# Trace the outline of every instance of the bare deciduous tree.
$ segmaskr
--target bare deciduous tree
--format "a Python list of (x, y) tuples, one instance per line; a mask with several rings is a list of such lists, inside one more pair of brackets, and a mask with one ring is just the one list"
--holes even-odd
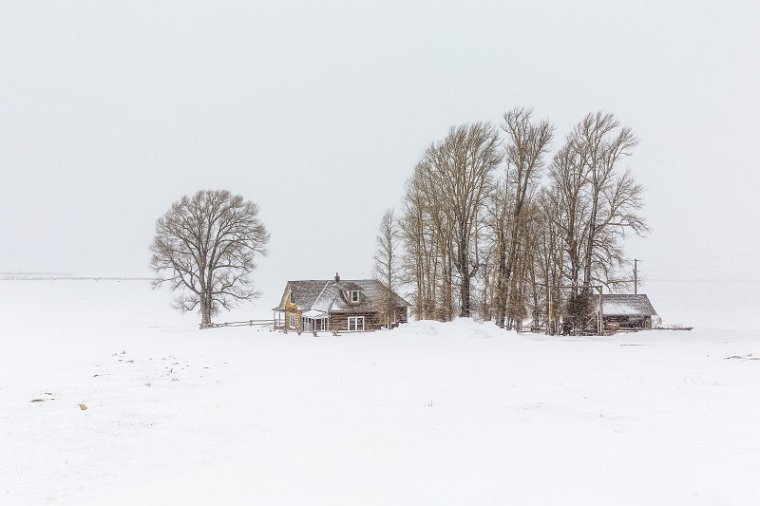
[(183, 312), (198, 309), (201, 316), (201, 329), (210, 326), (212, 316), (221, 308), (228, 309), (240, 302), (253, 300), (259, 294), (254, 290), (249, 277), (256, 265), (255, 261), (256, 255), (265, 255), (269, 235), (258, 217), (258, 208), (255, 204), (225, 190), (197, 191), (192, 197), (186, 196), (174, 203), (166, 214), (157, 220), (154, 240), (150, 248), (153, 253), (150, 264), (157, 277), (153, 280), (153, 286), (157, 287), (166, 283), (175, 292), (174, 307)]
[(399, 276), (399, 271), (398, 267), (399, 261), (400, 230), (396, 221), (393, 210), (387, 210), (382, 218), (376, 239), (377, 250), (375, 256), (375, 275), (385, 285), (384, 306), (383, 312), (389, 329), (394, 325), (396, 303), (394, 293)]
[(579, 285), (580, 274), (582, 266), (582, 246), (588, 214), (588, 208), (587, 199), (584, 192), (585, 178), (575, 145), (575, 141), (571, 133), (566, 140), (565, 145), (555, 154), (550, 170), (552, 185), (551, 193), (556, 204), (548, 216), (559, 229), (564, 243), (564, 247), (568, 264), (565, 276), (570, 286), (575, 290)]
[[(630, 155), (632, 149), (638, 142), (630, 128), (621, 126), (611, 113), (588, 114), (575, 129), (575, 133), (586, 179), (588, 183), (589, 219), (587, 229), (584, 256), (584, 277), (583, 282), (584, 292), (588, 292), (599, 267), (613, 267), (623, 259), (616, 240), (628, 228), (638, 233), (646, 230), (646, 225), (636, 212), (641, 206), (642, 187), (634, 183), (628, 170), (621, 172), (620, 164), (622, 159)], [(607, 276), (595, 280), (606, 282)]]
[[(508, 215), (508, 231), (499, 233), (502, 241), (508, 241), (508, 247), (505, 243), (498, 247), (499, 253), (498, 261), (496, 323), (503, 328), (505, 321), (505, 314), (508, 304), (510, 287), (514, 285), (511, 278), (518, 260), (517, 255), (519, 245), (524, 241), (519, 232), (527, 229), (524, 215), (531, 195), (544, 164), (544, 156), (547, 152), (553, 136), (553, 126), (546, 120), (536, 123), (532, 121), (532, 110), (524, 108), (516, 108), (504, 114), (504, 123), (502, 127), (507, 136), (506, 156), (507, 164), (507, 184), (513, 197), (511, 211)], [(507, 220), (503, 219), (502, 227), (507, 226)]]
[(407, 184), (407, 189), (404, 200), (404, 213), (402, 217), (401, 238), (405, 246), (401, 261), (402, 281), (413, 286), (415, 303), (413, 307), (418, 319), (429, 319), (437, 317), (437, 286), (441, 260), (438, 235), (431, 218), (431, 199), (429, 189), (424, 180), (424, 158), (415, 168), (414, 174)]
[(537, 197), (537, 204), (540, 210), (542, 225), (540, 229), (537, 256), (537, 261), (543, 283), (547, 333), (554, 335), (558, 330), (557, 325), (559, 316), (561, 312), (561, 292), (563, 279), (562, 275), (565, 262), (565, 252), (562, 240), (562, 230), (558, 223), (560, 214), (559, 197), (553, 189), (544, 188)]
[(568, 136), (564, 145), (554, 158), (551, 168), (552, 192), (557, 196), (558, 212), (553, 213), (554, 222), (562, 231), (567, 261), (566, 277), (571, 290), (569, 307), (574, 308), (571, 318), (575, 323), (583, 325), (587, 303), (593, 285), (619, 283), (615, 269), (624, 261), (620, 240), (628, 230), (642, 235), (647, 229), (645, 221), (638, 213), (642, 205), (643, 188), (635, 183), (629, 171), (621, 168), (622, 160), (629, 156), (637, 141), (630, 128), (621, 126), (612, 114), (593, 113), (587, 115)]
[(490, 124), (476, 123), (451, 129), (447, 137), (430, 151), (432, 174), (436, 188), (440, 190), (441, 198), (441, 210), (446, 216), (453, 238), (451, 260), (459, 278), (460, 317), (471, 317), (471, 282), (480, 267), (479, 256), (479, 230), (487, 197), (493, 189), (493, 173), (503, 158), (498, 145), (498, 134)]
[[(414, 279), (416, 291), (416, 312), (418, 318), (434, 318), (444, 321), (453, 319), (455, 305), (459, 304), (459, 315), (471, 316), (472, 283), (481, 266), (479, 258), (481, 251), (482, 222), (487, 197), (492, 190), (492, 174), (501, 159), (496, 131), (489, 124), (477, 123), (452, 128), (444, 139), (431, 145), (415, 167), (414, 173), (407, 186), (405, 201), (403, 240), (406, 246), (405, 265), (408, 279)], [(455, 295), (455, 286), (460, 289)]]

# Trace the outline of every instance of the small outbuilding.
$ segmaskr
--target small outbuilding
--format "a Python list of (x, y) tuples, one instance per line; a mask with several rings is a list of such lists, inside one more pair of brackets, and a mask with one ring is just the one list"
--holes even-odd
[[(652, 320), (657, 314), (647, 295), (643, 294), (604, 294), (602, 297), (602, 309), (604, 325), (606, 329), (627, 329), (631, 330), (648, 329), (652, 329)], [(595, 308), (599, 303), (599, 295), (594, 295), (591, 300)]]

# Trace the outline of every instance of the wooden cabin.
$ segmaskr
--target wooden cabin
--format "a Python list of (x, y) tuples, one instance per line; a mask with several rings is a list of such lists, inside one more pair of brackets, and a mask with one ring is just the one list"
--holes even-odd
[[(652, 320), (657, 314), (648, 297), (644, 294), (604, 294), (602, 297), (602, 309), (604, 325), (605, 329), (616, 330), (631, 330), (652, 329)], [(599, 296), (595, 295), (591, 297), (592, 307), (598, 307), (599, 301)]]
[[(331, 280), (310, 280), (288, 281), (285, 288), (279, 305), (273, 309), (276, 325), (286, 331), (309, 332), (327, 331), (334, 332), (350, 332), (375, 330), (388, 325), (387, 309), (389, 289), (382, 283), (374, 279), (362, 280), (342, 280), (338, 274)], [(389, 292), (393, 300), (393, 309), (391, 317), (391, 327), (407, 322), (409, 303), (393, 291)]]

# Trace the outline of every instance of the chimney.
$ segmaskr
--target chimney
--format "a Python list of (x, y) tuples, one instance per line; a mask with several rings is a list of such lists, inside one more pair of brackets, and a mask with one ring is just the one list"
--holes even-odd
[(335, 281), (335, 282), (339, 282), (340, 281), (340, 277), (338, 273), (336, 271), (335, 278), (334, 277)]

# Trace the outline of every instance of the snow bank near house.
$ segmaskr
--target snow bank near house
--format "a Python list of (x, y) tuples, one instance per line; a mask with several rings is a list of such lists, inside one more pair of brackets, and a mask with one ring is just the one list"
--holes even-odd
[(669, 505), (756, 504), (760, 498), (760, 369), (760, 336), (754, 331), (655, 332), (579, 338), (510, 333), (469, 320), (411, 323), (393, 331), (317, 337), (229, 327), (200, 332), (166, 307), (166, 295), (136, 282), (4, 282), (0, 295), (0, 504), (332, 504), (496, 504)]

